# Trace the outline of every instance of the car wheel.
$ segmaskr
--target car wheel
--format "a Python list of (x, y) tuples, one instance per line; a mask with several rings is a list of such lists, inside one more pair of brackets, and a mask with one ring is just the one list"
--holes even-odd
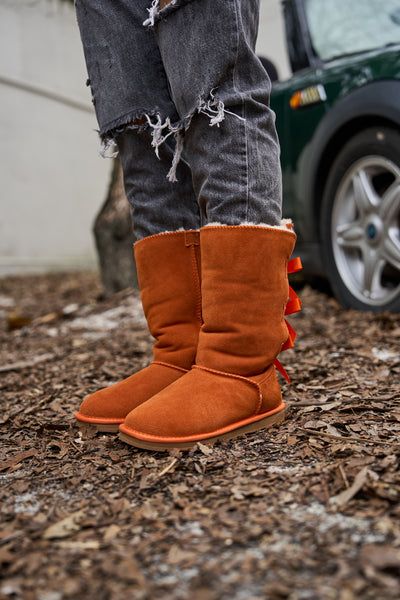
[(400, 311), (400, 134), (393, 129), (377, 127), (365, 130), (352, 138), (343, 148), (332, 165), (324, 192), (321, 216), (321, 240), (324, 262), (331, 285), (338, 300), (346, 307), (377, 312), (387, 310)]

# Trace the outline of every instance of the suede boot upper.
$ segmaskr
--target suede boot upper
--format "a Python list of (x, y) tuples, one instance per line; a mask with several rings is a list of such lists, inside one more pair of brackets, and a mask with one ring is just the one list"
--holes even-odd
[(110, 425), (116, 428), (130, 411), (182, 376), (194, 363), (201, 320), (199, 232), (190, 230), (159, 234), (145, 238), (135, 244), (135, 257), (143, 307), (150, 331), (156, 340), (154, 346), (154, 360), (149, 366), (114, 385), (95, 392), (84, 400), (76, 416), (78, 420), (98, 425), (99, 430), (103, 425), (109, 430)]
[(199, 336), (196, 363), (188, 373), (129, 414), (120, 428), (122, 439), (137, 446), (160, 449), (228, 436), (232, 437), (250, 426), (258, 428), (273, 423), (284, 407), (273, 361), (291, 336), (284, 317), (289, 295), (287, 264), (294, 247), (296, 236), (290, 229), (250, 226), (211, 226), (201, 229), (202, 283), (202, 303), (203, 323)]

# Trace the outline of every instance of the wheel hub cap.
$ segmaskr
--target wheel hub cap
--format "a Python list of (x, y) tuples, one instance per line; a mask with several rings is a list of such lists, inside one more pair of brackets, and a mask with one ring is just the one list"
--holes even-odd
[(377, 246), (382, 240), (383, 230), (383, 226), (382, 222), (377, 215), (373, 215), (368, 221), (365, 228), (366, 239), (369, 245), (373, 246)]

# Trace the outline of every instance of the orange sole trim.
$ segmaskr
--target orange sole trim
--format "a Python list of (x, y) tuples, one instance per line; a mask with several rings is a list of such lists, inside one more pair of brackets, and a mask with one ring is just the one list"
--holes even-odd
[(279, 423), (283, 422), (285, 418), (285, 406), (282, 402), (280, 406), (273, 410), (232, 424), (223, 428), (208, 433), (189, 436), (175, 437), (165, 437), (146, 434), (129, 428), (124, 425), (120, 425), (119, 430), (119, 438), (124, 442), (139, 448), (151, 450), (169, 450), (173, 448), (188, 449), (192, 448), (198, 441), (206, 444), (211, 445), (220, 440), (230, 440), (247, 433), (252, 433)]
[(78, 412), (75, 413), (75, 417), (79, 422), (85, 426), (95, 430), (99, 432), (118, 432), (119, 425), (123, 423), (124, 419), (108, 418), (110, 419), (105, 418), (89, 417)]

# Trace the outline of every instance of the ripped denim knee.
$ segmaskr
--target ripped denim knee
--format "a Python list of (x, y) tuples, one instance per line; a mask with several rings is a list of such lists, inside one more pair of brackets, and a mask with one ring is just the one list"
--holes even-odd
[(115, 140), (116, 136), (128, 130), (141, 130), (148, 129), (151, 135), (151, 144), (155, 151), (157, 157), (159, 158), (159, 147), (172, 135), (175, 140), (175, 147), (171, 167), (166, 178), (171, 182), (177, 182), (176, 171), (183, 152), (184, 136), (185, 132), (190, 126), (192, 120), (195, 114), (203, 114), (209, 117), (209, 125), (219, 127), (224, 118), (227, 113), (240, 120), (244, 120), (242, 117), (231, 111), (225, 109), (224, 104), (215, 94), (212, 89), (208, 98), (204, 99), (199, 98), (198, 104), (194, 113), (188, 115), (183, 119), (173, 123), (169, 117), (163, 118), (161, 114), (150, 114), (144, 113), (138, 118), (107, 133), (102, 136), (102, 141), (100, 151), (101, 156), (105, 158), (115, 158), (118, 154), (118, 146)]
[[(185, 134), (191, 125), (195, 116), (202, 114), (208, 116), (210, 127), (220, 127), (228, 114), (235, 120), (245, 120), (251, 111), (246, 109), (250, 102), (257, 106), (268, 104), (269, 90), (263, 68), (251, 48), (254, 44), (257, 30), (256, 7), (258, 0), (182, 0), (120, 0), (116, 3), (97, 0), (76, 0), (77, 13), (98, 121), (102, 156), (114, 157), (117, 153), (116, 137), (127, 130), (148, 130), (151, 135), (151, 143), (157, 155), (159, 147), (169, 138), (173, 137), (175, 141), (172, 162), (168, 175), (169, 181), (176, 181), (176, 169), (182, 154)], [(115, 35), (116, 26), (120, 35)]]
[(147, 9), (148, 13), (148, 18), (144, 20), (143, 25), (146, 27), (153, 27), (158, 21), (166, 18), (175, 10), (187, 4), (194, 0), (153, 0), (150, 7)]

